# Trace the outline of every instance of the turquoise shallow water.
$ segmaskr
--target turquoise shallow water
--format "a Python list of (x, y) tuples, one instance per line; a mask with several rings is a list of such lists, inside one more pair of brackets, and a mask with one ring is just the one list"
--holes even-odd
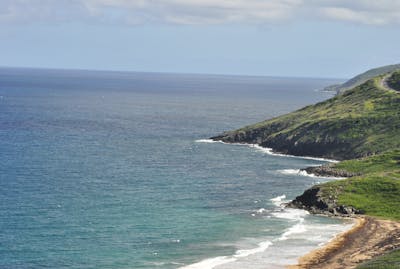
[(0, 268), (181, 268), (266, 268), (279, 268), (345, 228), (341, 221), (306, 215), (303, 211), (286, 211), (279, 206), (280, 202), (294, 197), (316, 182), (323, 180), (296, 174), (294, 170), (307, 166), (321, 164), (325, 161), (271, 155), (253, 147), (200, 142), (196, 141), (222, 132), (287, 112), (305, 105), (326, 99), (330, 94), (314, 91), (333, 82), (319, 79), (305, 79), (133, 73), (15, 69), (2, 69), (0, 75)]

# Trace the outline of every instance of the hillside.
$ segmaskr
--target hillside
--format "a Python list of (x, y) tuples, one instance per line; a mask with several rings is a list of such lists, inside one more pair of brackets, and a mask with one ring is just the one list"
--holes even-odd
[(275, 151), (293, 155), (321, 157), (340, 160), (359, 158), (383, 152), (395, 148), (400, 148), (400, 96), (398, 92), (388, 90), (381, 86), (381, 76), (369, 80), (363, 84), (325, 101), (309, 106), (288, 114), (233, 131), (226, 132), (211, 139), (231, 143), (249, 143), (271, 148)]
[(400, 69), (400, 64), (397, 64), (393, 65), (389, 65), (377, 68), (371, 69), (365, 72), (354, 77), (342, 84), (336, 85), (332, 85), (325, 88), (324, 90), (329, 91), (335, 91), (338, 93), (342, 93), (347, 90), (355, 87), (360, 85), (370, 79), (387, 73), (392, 72), (395, 70)]
[[(304, 208), (317, 213), (329, 212), (333, 214), (346, 215), (350, 215), (356, 213), (360, 213), (383, 218), (396, 220), (400, 220), (400, 150), (396, 149), (381, 154), (359, 159), (343, 161), (339, 163), (328, 165), (330, 171), (334, 170), (345, 171), (357, 175), (345, 180), (339, 180), (317, 185), (308, 190), (289, 204), (293, 206)], [(318, 200), (318, 203), (314, 202)]]

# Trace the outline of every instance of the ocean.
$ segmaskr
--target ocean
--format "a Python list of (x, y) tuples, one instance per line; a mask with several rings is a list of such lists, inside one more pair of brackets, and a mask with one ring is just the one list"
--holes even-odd
[(302, 210), (285, 209), (282, 205), (316, 183), (331, 180), (327, 178), (316, 178), (299, 172), (300, 168), (324, 164), (326, 160), (277, 155), (259, 147), (213, 143), (206, 139), (222, 132), (264, 120), (331, 97), (332, 93), (322, 92), (317, 90), (338, 81), (326, 79), (174, 74), (63, 70), (0, 68), (0, 268), (136, 268), (189, 269), (282, 268), (286, 265), (295, 263), (298, 257), (327, 242), (336, 234), (349, 228), (352, 224), (348, 221), (311, 215)]

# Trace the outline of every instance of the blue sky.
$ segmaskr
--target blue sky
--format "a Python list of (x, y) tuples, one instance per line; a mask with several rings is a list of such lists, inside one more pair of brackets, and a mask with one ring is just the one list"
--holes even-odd
[(362, 0), (345, 1), (339, 0), (139, 0), (1, 0), (0, 5), (0, 66), (118, 70), (162, 72), (229, 74), (316, 77), (349, 77), (373, 67), (400, 62), (400, 0), (382, 0), (378, 1)]

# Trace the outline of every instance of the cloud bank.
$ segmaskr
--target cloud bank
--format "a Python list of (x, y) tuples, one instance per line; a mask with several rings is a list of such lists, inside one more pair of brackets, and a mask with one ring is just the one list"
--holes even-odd
[(81, 21), (108, 22), (130, 24), (196, 24), (200, 25), (209, 24), (226, 24), (233, 23), (256, 24), (264, 24), (299, 19), (331, 20), (374, 25), (391, 25), (400, 23), (400, 1), (396, 0), (313, 0), (0, 0), (0, 23), (64, 22)]

